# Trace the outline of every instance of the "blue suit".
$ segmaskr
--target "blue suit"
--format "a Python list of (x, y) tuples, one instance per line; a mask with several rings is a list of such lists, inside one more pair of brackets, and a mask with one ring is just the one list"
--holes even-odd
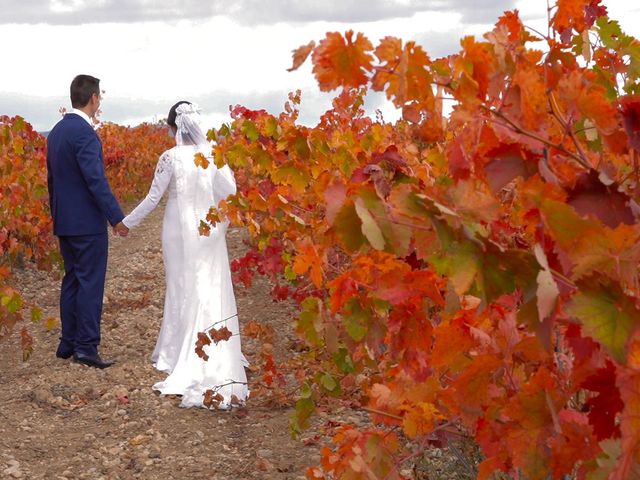
[(106, 180), (100, 139), (92, 127), (79, 115), (69, 112), (52, 129), (47, 138), (47, 163), (49, 199), (54, 228), (54, 235), (58, 236), (65, 269), (60, 298), (60, 311), (62, 327), (61, 341), (58, 351), (67, 355), (75, 353), (92, 357), (97, 354), (97, 347), (100, 342), (100, 327), (108, 253), (108, 222), (114, 226), (123, 219), (124, 215)]

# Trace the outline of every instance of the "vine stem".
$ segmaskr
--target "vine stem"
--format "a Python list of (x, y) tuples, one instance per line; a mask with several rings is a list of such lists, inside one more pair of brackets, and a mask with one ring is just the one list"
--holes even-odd
[(568, 286), (575, 289), (577, 288), (577, 285), (570, 279), (561, 273), (554, 269), (550, 268), (549, 269), (549, 270), (556, 279), (562, 281)]
[(482, 109), (506, 122), (515, 132), (536, 140), (546, 145), (563, 153), (578, 162), (582, 166), (587, 169), (593, 168), (580, 156), (568, 150), (559, 144), (555, 144), (547, 139), (540, 136), (521, 127), (500, 111), (492, 109), (484, 105), (480, 105)]
[(236, 314), (216, 322), (209, 326), (204, 329), (203, 331), (207, 331), (212, 328), (221, 323), (223, 323), (229, 320), (234, 317), (236, 317), (238, 316), (237, 312)]
[(212, 386), (211, 390), (215, 393), (221, 389), (227, 386), (236, 385), (248, 385), (248, 382), (241, 382), (233, 380), (230, 380), (226, 383), (213, 386)]
[(633, 162), (633, 169), (635, 173), (636, 181), (636, 183), (634, 187), (634, 192), (638, 190), (637, 189), (640, 184), (640, 172), (638, 168), (638, 158), (637, 151), (634, 147), (632, 150)]
[(554, 427), (556, 433), (562, 435), (562, 430), (555, 407), (549, 393), (545, 389), (545, 397), (547, 405), (551, 414)]
[(402, 221), (395, 218), (386, 218), (371, 211), (370, 213), (372, 217), (378, 220), (387, 220), (394, 224), (401, 226), (404, 226), (418, 230), (427, 231), (433, 231), (433, 227), (426, 225), (421, 225)]
[(549, 0), (547, 0), (547, 31), (547, 38), (546, 36), (548, 43), (551, 38), (551, 12), (552, 8), (549, 2)]
[(400, 421), (404, 420), (402, 419), (404, 418), (387, 412), (382, 411), (368, 407), (360, 407), (360, 409), (369, 413), (370, 413), (391, 418)]
[(525, 25), (524, 24), (524, 28), (533, 32), (539, 35), (548, 42), (550, 40), (549, 37), (536, 29), (532, 27)]
[(581, 165), (588, 169), (594, 168), (589, 163), (588, 158), (581, 145), (578, 141), (574, 131), (571, 127), (570, 122), (565, 119), (561, 114), (560, 109), (553, 92), (549, 92), (549, 103), (554, 116), (568, 135), (569, 135), (577, 150), (582, 160)]

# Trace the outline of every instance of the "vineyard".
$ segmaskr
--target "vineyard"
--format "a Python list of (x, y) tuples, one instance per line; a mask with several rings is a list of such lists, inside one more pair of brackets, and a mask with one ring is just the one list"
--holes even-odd
[[(336, 424), (332, 443), (323, 447), (319, 464), (308, 467), (308, 479), (402, 479), (428, 449), (472, 440), (483, 457), (474, 467), (477, 478), (640, 480), (640, 206), (640, 42), (621, 31), (598, 0), (560, 0), (550, 10), (546, 35), (523, 26), (517, 11), (506, 12), (483, 38), (464, 37), (459, 54), (433, 60), (421, 45), (386, 36), (375, 45), (359, 32), (331, 33), (294, 51), (292, 71), (310, 62), (321, 91), (337, 91), (332, 108), (312, 127), (297, 123), (301, 92), (292, 93), (279, 115), (237, 106), (231, 110), (232, 123), (210, 131), (216, 165), (230, 164), (240, 191), (202, 219), (202, 232), (225, 216), (249, 233), (251, 249), (231, 263), (237, 288), (251, 285), (259, 274), (271, 280), (273, 300), (294, 302), (299, 312), (293, 322), (303, 344), (294, 358), (278, 358), (271, 343), (277, 333), (254, 322), (244, 325), (243, 335), (261, 342), (260, 375), (252, 379), (252, 401), (295, 402), (290, 433), (301, 436), (316, 414), (338, 406), (368, 412), (373, 426)], [(1, 144), (0, 253), (4, 259), (0, 281), (10, 283), (11, 267), (28, 260), (48, 269), (58, 262), (47, 213), (43, 163), (44, 141), (21, 119), (2, 118)], [(170, 141), (156, 125), (133, 128), (102, 126), (106, 164), (114, 190), (120, 198), (139, 198), (146, 188), (157, 155)], [(24, 308), (20, 295), (3, 283), (0, 330), (3, 335), (28, 311), (38, 320), (38, 307)], [(394, 124), (366, 116), (362, 105), (368, 90), (383, 91), (403, 116)], [(292, 376), (297, 384), (293, 400), (282, 392)], [(25, 353), (31, 348), (26, 329), (22, 337)], [(452, 102), (452, 113), (445, 115), (444, 102)]]

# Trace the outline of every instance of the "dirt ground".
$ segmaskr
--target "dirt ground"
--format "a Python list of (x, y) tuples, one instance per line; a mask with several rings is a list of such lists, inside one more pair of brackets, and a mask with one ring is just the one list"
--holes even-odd
[[(0, 344), (0, 478), (117, 480), (122, 479), (207, 479), (212, 480), (303, 479), (306, 468), (319, 462), (319, 447), (327, 438), (323, 425), (328, 418), (326, 413), (315, 418), (313, 427), (297, 441), (288, 434), (291, 409), (260, 406), (249, 401), (248, 408), (229, 412), (179, 408), (179, 397), (162, 397), (150, 388), (165, 375), (151, 367), (150, 358), (162, 318), (164, 279), (160, 238), (163, 209), (162, 205), (126, 238), (111, 237), (105, 304), (102, 323), (101, 355), (118, 363), (106, 370), (93, 369), (54, 357), (60, 328), (47, 331), (41, 323), (29, 326), (35, 341), (34, 351), (29, 361), (23, 362), (17, 333)], [(296, 354), (288, 349), (294, 342), (291, 305), (273, 302), (269, 293), (271, 287), (264, 278), (257, 278), (252, 288), (235, 287), (240, 323), (255, 320), (274, 326), (279, 332), (273, 346), (280, 355)], [(26, 298), (42, 307), (46, 316), (58, 317), (59, 278), (29, 267), (16, 273), (16, 283)], [(429, 452), (414, 478), (437, 480), (472, 478), (448, 462), (446, 452)], [(227, 237), (230, 259), (239, 258), (245, 249), (242, 230), (231, 229)], [(331, 416), (331, 422), (367, 423), (367, 417), (362, 411), (344, 410)], [(259, 354), (259, 346), (251, 339), (243, 339), (243, 351), (251, 363)]]

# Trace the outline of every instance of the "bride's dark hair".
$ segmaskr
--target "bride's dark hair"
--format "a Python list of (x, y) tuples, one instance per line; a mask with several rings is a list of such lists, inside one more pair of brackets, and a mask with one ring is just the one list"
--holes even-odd
[(176, 110), (180, 104), (191, 104), (191, 102), (185, 101), (179, 101), (170, 108), (169, 113), (167, 117), (167, 124), (173, 128), (177, 128), (176, 121), (176, 115), (177, 117)]

